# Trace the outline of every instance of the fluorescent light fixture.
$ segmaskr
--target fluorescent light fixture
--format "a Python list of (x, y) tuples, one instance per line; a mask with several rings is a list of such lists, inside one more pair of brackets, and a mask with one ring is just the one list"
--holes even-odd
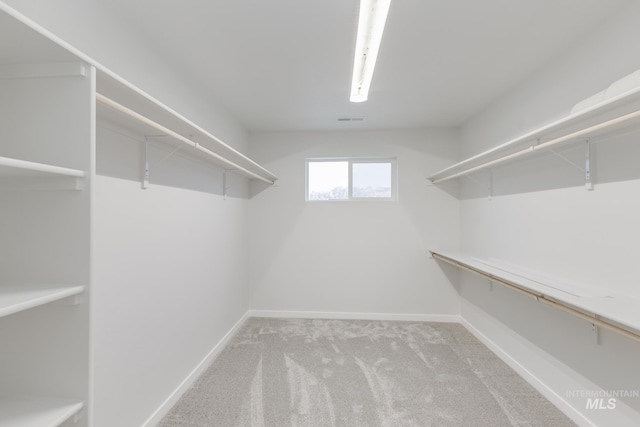
[(359, 19), (355, 52), (353, 74), (350, 100), (353, 102), (362, 102), (367, 100), (370, 86), (387, 16), (391, 0), (361, 0), (360, 6)]

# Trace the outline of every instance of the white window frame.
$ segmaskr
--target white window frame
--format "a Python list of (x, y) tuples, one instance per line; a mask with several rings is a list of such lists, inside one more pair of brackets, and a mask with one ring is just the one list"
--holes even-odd
[[(368, 157), (364, 158), (360, 157), (324, 157), (322, 158), (307, 158), (305, 162), (305, 200), (308, 202), (350, 202), (357, 201), (374, 202), (397, 201), (398, 199), (397, 159), (389, 157)], [(347, 185), (348, 195), (347, 199), (313, 200), (309, 200), (309, 164), (317, 162), (348, 162), (348, 181)], [(361, 164), (364, 163), (391, 163), (391, 197), (353, 197), (353, 164)]]

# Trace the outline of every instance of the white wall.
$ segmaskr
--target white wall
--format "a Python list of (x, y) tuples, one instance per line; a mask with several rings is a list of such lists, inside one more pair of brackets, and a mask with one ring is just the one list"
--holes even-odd
[[(640, 231), (636, 219), (640, 217), (640, 174), (636, 161), (640, 156), (637, 139), (640, 134), (638, 130), (624, 134), (598, 139), (594, 147), (595, 191), (584, 190), (584, 173), (551, 154), (535, 160), (517, 163), (494, 170), (494, 197), (489, 200), (485, 189), (473, 181), (463, 180), (461, 211), (462, 249), (476, 255), (497, 258), (591, 285), (607, 288), (612, 292), (638, 299), (640, 308), (640, 290), (637, 286)], [(462, 273), (461, 277), (462, 315), (476, 330), (514, 360), (526, 374), (546, 385), (548, 395), (557, 402), (565, 401), (581, 414), (575, 415), (581, 423), (601, 425), (637, 425), (640, 421), (640, 398), (620, 398), (615, 410), (586, 410), (586, 398), (569, 396), (572, 390), (640, 390), (640, 372), (637, 367), (640, 344), (603, 330), (598, 345), (588, 323), (501, 288), (490, 289), (486, 281)], [(490, 108), (465, 124), (462, 130), (462, 153), (468, 155), (505, 141), (514, 136), (568, 114), (574, 104), (640, 67), (640, 59), (634, 41), (640, 37), (640, 4), (635, 2), (617, 18), (586, 35), (584, 43), (549, 64)], [(581, 164), (585, 152), (579, 147), (562, 150), (564, 155)], [(475, 178), (484, 184), (488, 176), (480, 174)]]
[(94, 412), (95, 427), (140, 426), (148, 419), (208, 355), (214, 347), (246, 312), (249, 299), (247, 211), (248, 205), (248, 186), (245, 178), (230, 176), (231, 193), (226, 199), (221, 196), (222, 172), (202, 160), (176, 154), (167, 158), (170, 151), (160, 143), (152, 145), (150, 156), (150, 187), (141, 190), (142, 144), (100, 122), (98, 129), (98, 174), (95, 187), (93, 316)]
[[(427, 248), (458, 246), (458, 201), (434, 187), (427, 187), (424, 176), (457, 158), (456, 133), (448, 130), (417, 130), (412, 131), (272, 133), (259, 133), (251, 136), (250, 155), (279, 176), (278, 186), (253, 197), (250, 202), (251, 282), (255, 289), (251, 309), (280, 312), (349, 313), (408, 315), (454, 315), (459, 312), (456, 292), (433, 261), (427, 258)], [(399, 180), (399, 200), (395, 202), (305, 202), (305, 159), (316, 157), (363, 157), (397, 157)]]

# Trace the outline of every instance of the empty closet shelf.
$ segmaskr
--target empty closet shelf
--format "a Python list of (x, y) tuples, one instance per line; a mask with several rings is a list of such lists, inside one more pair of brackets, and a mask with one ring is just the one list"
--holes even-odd
[(42, 305), (57, 301), (81, 294), (84, 290), (84, 286), (62, 285), (30, 284), (0, 284), (0, 317), (9, 315)]
[[(170, 114), (161, 107), (144, 98), (139, 94), (138, 101), (143, 101), (144, 110), (149, 110), (150, 115), (161, 115), (165, 120), (161, 123), (100, 93), (96, 93), (96, 100), (98, 104), (98, 116), (110, 122), (123, 127), (134, 133), (142, 136), (154, 133), (167, 136), (172, 140), (190, 148), (190, 152), (230, 171), (234, 171), (244, 175), (251, 179), (262, 181), (272, 186), (278, 178), (263, 167), (201, 128), (185, 120), (180, 119), (180, 116)], [(113, 115), (109, 110), (119, 114)], [(197, 142), (199, 139), (204, 145)]]
[(431, 175), (427, 179), (434, 184), (495, 167), (500, 164), (517, 159), (527, 157), (544, 151), (552, 146), (593, 138), (597, 139), (609, 133), (623, 128), (633, 123), (637, 124), (640, 119), (640, 85), (596, 103), (586, 108), (575, 111), (565, 117), (454, 164)]
[(606, 327), (640, 342), (640, 299), (616, 294), (606, 291), (583, 286), (575, 285), (564, 287), (550, 280), (545, 282), (539, 278), (544, 276), (527, 277), (519, 270), (510, 270), (503, 265), (494, 265), (489, 261), (481, 260), (465, 253), (452, 251), (431, 251), (434, 258), (471, 272), (494, 282), (510, 287), (534, 297), (539, 301), (547, 303), (591, 322), (597, 325)]

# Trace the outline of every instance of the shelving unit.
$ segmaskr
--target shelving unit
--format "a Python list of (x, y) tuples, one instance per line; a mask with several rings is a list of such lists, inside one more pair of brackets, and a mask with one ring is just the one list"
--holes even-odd
[(95, 78), (92, 68), (71, 52), (14, 17), (0, 4), (0, 178), (0, 236), (0, 355), (0, 427), (55, 427), (63, 424), (88, 427), (89, 377), (89, 305), (83, 295), (90, 296), (90, 220), (95, 139), (93, 135)]
[(483, 277), (494, 283), (502, 284), (534, 298), (538, 301), (548, 304), (586, 320), (596, 326), (600, 326), (612, 330), (629, 338), (640, 342), (640, 300), (613, 295), (584, 286), (565, 287), (560, 283), (547, 279), (543, 281), (536, 277), (525, 275), (513, 268), (508, 269), (501, 265), (476, 258), (468, 254), (452, 251), (439, 251), (431, 250), (431, 254), (436, 259)]
[(62, 399), (55, 399), (33, 398), (0, 396), (0, 427), (55, 427), (60, 425), (74, 416), (83, 408), (83, 403), (79, 402)]
[(494, 167), (506, 162), (538, 154), (552, 147), (573, 142), (589, 140), (596, 141), (600, 137), (630, 125), (640, 123), (640, 86), (634, 89), (605, 100), (597, 104), (571, 114), (566, 117), (513, 139), (481, 153), (454, 164), (427, 177), (430, 182), (435, 184)]

